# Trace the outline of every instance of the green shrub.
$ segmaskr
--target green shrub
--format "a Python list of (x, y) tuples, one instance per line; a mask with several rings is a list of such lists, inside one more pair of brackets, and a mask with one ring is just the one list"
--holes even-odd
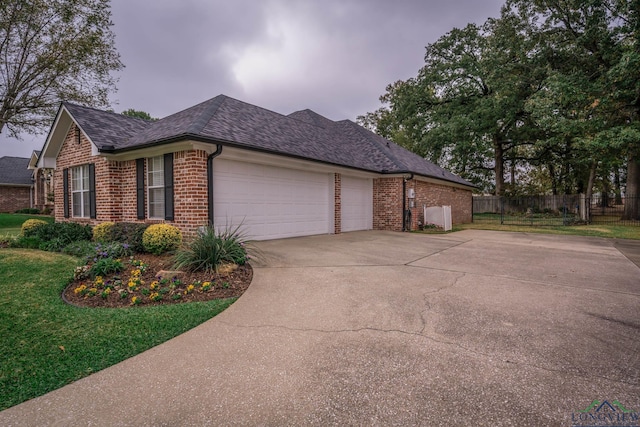
[(69, 242), (63, 238), (59, 237), (55, 237), (47, 241), (42, 241), (38, 248), (44, 251), (55, 252), (59, 252), (63, 250), (63, 249)]
[(12, 241), (9, 242), (9, 246), (13, 248), (38, 249), (42, 243), (41, 239), (37, 237), (33, 236), (26, 236), (22, 235), (17, 237)]
[(105, 276), (113, 273), (117, 273), (123, 270), (124, 266), (119, 259), (109, 258), (101, 258), (91, 265), (89, 272), (90, 276), (94, 278), (97, 276)]
[(33, 214), (35, 215), (40, 214), (40, 210), (36, 208), (24, 208), (16, 211), (15, 212), (15, 213), (20, 214)]
[(113, 242), (105, 244), (100, 244), (96, 245), (95, 249), (95, 253), (97, 257), (101, 257), (120, 258), (129, 256), (133, 253), (130, 247), (127, 243)]
[(158, 255), (166, 252), (175, 250), (179, 248), (182, 242), (182, 234), (178, 228), (168, 224), (155, 224), (148, 227), (143, 233), (142, 240), (144, 250), (153, 254)]
[(57, 223), (50, 223), (36, 228), (32, 235), (39, 238), (44, 242), (48, 242), (55, 239), (57, 244), (60, 248), (60, 250), (70, 243), (78, 241), (91, 240), (93, 234), (92, 231), (91, 226), (70, 222), (61, 222)]
[(217, 233), (213, 227), (206, 227), (185, 247), (179, 250), (174, 259), (175, 263), (174, 267), (178, 269), (183, 269), (189, 271), (216, 271), (219, 266), (223, 263), (233, 263), (241, 265), (245, 264), (249, 257), (248, 255), (244, 237), (238, 227)]
[(35, 234), (37, 228), (41, 227), (48, 224), (46, 221), (38, 219), (28, 219), (22, 224), (21, 229), (21, 234), (24, 236), (31, 236)]
[(93, 240), (101, 243), (105, 243), (113, 241), (112, 236), (112, 231), (115, 224), (112, 222), (104, 222), (97, 225), (93, 228)]
[(63, 253), (73, 256), (87, 259), (94, 256), (96, 251), (96, 244), (92, 242), (88, 241), (80, 241), (76, 242), (72, 242), (65, 246), (62, 250)]
[(125, 222), (121, 223), (115, 223), (111, 231), (111, 241), (127, 244), (132, 251), (138, 253), (143, 252), (144, 249), (142, 237), (148, 226), (147, 224), (135, 223), (128, 223)]

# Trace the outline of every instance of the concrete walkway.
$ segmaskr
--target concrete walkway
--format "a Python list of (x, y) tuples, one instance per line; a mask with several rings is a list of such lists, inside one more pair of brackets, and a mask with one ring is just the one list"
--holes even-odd
[(640, 413), (640, 268), (629, 260), (640, 253), (640, 242), (623, 242), (626, 257), (612, 240), (469, 230), (446, 235), (425, 235), (383, 232), (361, 232), (263, 242), (259, 244), (264, 259), (255, 268), (254, 282), (242, 298), (221, 315), (162, 345), (63, 388), (0, 413), (0, 426), (61, 426), (294, 425), (487, 425), (570, 426), (593, 401), (617, 400), (627, 408)]

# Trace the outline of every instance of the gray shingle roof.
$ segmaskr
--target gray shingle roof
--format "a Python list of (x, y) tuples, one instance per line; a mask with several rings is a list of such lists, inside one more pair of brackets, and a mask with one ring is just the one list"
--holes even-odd
[(305, 159), (379, 173), (411, 173), (445, 180), (465, 185), (473, 185), (459, 177), (348, 120), (335, 122), (309, 110), (298, 111), (287, 116), (219, 94), (219, 96), (154, 122), (65, 103), (64, 105), (82, 129), (101, 151), (112, 151), (131, 150), (151, 145), (191, 138)]
[(31, 159), (27, 158), (5, 156), (0, 158), (0, 185), (32, 185), (32, 171), (27, 168)]

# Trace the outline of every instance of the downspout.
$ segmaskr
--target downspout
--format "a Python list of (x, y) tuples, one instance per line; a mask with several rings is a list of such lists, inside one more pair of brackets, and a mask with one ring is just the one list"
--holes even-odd
[(406, 182), (414, 178), (414, 174), (410, 172), (409, 178), (404, 178), (403, 176), (402, 189), (402, 230), (403, 232), (407, 231), (408, 227), (407, 226), (406, 203)]
[(214, 226), (214, 201), (213, 186), (214, 182), (213, 171), (213, 159), (218, 156), (222, 153), (222, 144), (217, 144), (216, 151), (210, 154), (207, 159), (207, 178), (208, 214), (208, 222), (209, 226)]

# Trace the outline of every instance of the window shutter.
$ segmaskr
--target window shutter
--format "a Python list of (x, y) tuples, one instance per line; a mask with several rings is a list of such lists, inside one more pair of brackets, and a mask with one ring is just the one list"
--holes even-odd
[(144, 173), (145, 159), (141, 158), (136, 160), (136, 183), (137, 205), (137, 219), (145, 219), (145, 200), (144, 177)]
[(63, 198), (64, 216), (66, 219), (70, 217), (69, 194), (69, 171), (66, 167), (63, 171)]
[(165, 220), (174, 220), (174, 196), (173, 173), (173, 153), (169, 153), (164, 155), (164, 181), (165, 189), (164, 187), (165, 205)]
[(90, 219), (96, 219), (96, 187), (95, 168), (95, 164), (88, 164), (89, 174), (89, 195)]

